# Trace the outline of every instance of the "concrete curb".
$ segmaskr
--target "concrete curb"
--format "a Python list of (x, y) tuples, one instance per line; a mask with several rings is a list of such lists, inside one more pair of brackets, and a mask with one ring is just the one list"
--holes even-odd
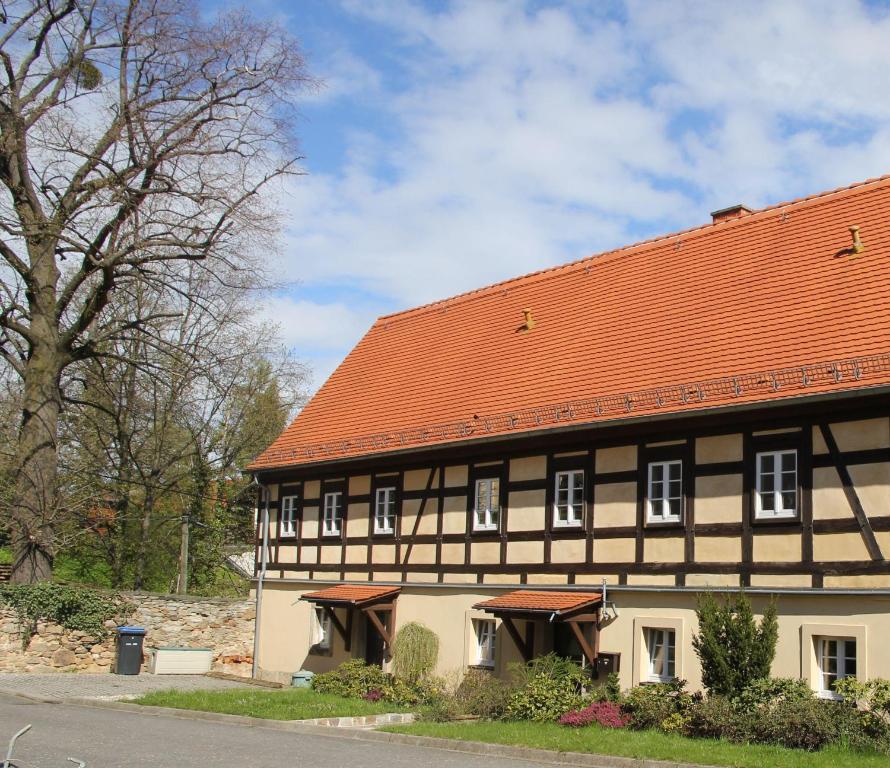
[(279, 721), (244, 716), (133, 704), (116, 701), (101, 701), (86, 699), (69, 699), (64, 701), (52, 700), (47, 703), (103, 708), (161, 717), (171, 717), (297, 733), (432, 748), (457, 753), (505, 757), (547, 764), (585, 768), (713, 768), (697, 764), (586, 753), (565, 752), (435, 737), (428, 737), (353, 728), (334, 728), (330, 726), (310, 724), (306, 721)]

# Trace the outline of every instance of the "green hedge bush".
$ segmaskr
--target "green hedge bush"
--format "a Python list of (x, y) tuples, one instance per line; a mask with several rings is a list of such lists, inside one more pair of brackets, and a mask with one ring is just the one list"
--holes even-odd
[(577, 663), (552, 653), (537, 658), (525, 665), (513, 665), (512, 669), (515, 686), (514, 692), (510, 695), (504, 715), (509, 719), (544, 722), (556, 720), (569, 711), (583, 707), (582, 688), (590, 680)]

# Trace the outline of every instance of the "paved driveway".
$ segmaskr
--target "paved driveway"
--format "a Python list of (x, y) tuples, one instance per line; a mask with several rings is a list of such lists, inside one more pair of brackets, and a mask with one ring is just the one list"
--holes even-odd
[(60, 673), (52, 674), (0, 673), (0, 693), (22, 694), (43, 699), (61, 700), (79, 698), (113, 700), (139, 696), (150, 691), (175, 688), (181, 690), (226, 689), (245, 685), (235, 682), (197, 675), (132, 675)]
[(20, 739), (15, 764), (28, 768), (72, 768), (65, 758), (72, 756), (86, 761), (88, 768), (209, 768), (235, 766), (254, 768), (340, 768), (345, 765), (367, 768), (535, 768), (546, 764), (501, 757), (472, 755), (422, 747), (359, 740), (323, 735), (277, 731), (265, 728), (184, 719), (173, 716), (107, 709), (62, 703), (39, 703), (19, 698), (0, 695), (0, 745), (26, 723), (34, 724), (32, 730)]

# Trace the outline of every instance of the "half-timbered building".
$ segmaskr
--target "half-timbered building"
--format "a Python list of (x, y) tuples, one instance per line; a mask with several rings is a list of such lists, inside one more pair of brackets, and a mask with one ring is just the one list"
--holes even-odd
[(890, 656), (879, 650), (890, 625), (890, 179), (884, 178), (758, 211), (739, 206), (716, 212), (704, 226), (601, 254), (379, 319), (282, 435), (250, 467), (260, 486), (257, 537), (257, 588), (261, 590), (258, 665), (261, 676), (286, 679), (298, 669), (325, 670), (354, 655), (385, 665), (395, 630), (408, 621), (421, 621), (440, 636), (440, 672), (482, 665), (503, 675), (509, 662), (554, 650), (592, 665), (596, 673), (617, 669), (623, 686), (680, 676), (700, 686), (700, 670), (691, 646), (698, 592), (745, 588), (759, 611), (772, 595), (778, 599), (780, 634), (773, 672), (805, 679), (829, 696), (834, 679), (849, 675), (890, 677)]

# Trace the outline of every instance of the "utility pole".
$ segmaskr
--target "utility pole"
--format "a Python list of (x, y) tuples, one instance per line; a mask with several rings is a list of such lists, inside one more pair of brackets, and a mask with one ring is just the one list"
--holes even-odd
[(188, 571), (189, 549), (190, 527), (190, 515), (183, 515), (181, 523), (181, 535), (178, 576), (176, 594), (186, 594), (188, 586)]

